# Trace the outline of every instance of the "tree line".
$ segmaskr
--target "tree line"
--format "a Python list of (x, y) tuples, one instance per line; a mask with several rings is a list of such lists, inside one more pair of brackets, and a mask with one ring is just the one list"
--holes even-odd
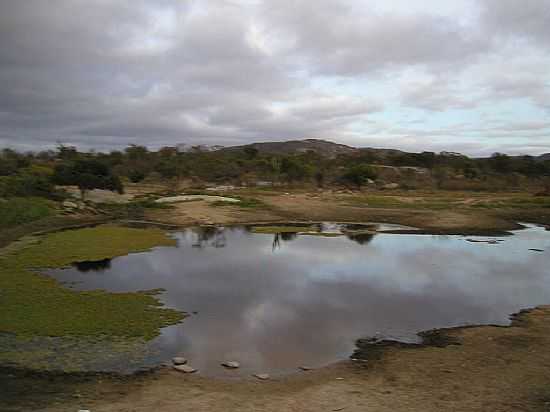
[(379, 166), (388, 166), (425, 169), (435, 181), (458, 177), (471, 181), (515, 175), (542, 180), (550, 176), (550, 161), (542, 161), (530, 156), (513, 157), (498, 153), (488, 158), (477, 159), (451, 153), (435, 153), (431, 152), (413, 153), (396, 152), (389, 154), (366, 149), (354, 153), (328, 158), (313, 151), (286, 155), (280, 154), (262, 153), (250, 146), (237, 150), (179, 152), (176, 148), (166, 147), (156, 151), (149, 151), (145, 146), (132, 145), (123, 150), (107, 152), (79, 152), (75, 147), (60, 145), (56, 150), (33, 153), (22, 153), (9, 149), (3, 149), (0, 153), (0, 198), (32, 196), (55, 198), (63, 195), (55, 188), (60, 185), (74, 185), (79, 187), (83, 195), (87, 190), (98, 188), (123, 192), (123, 181), (138, 183), (149, 177), (160, 180), (175, 179), (187, 179), (198, 184), (207, 182), (211, 183), (254, 184), (265, 182), (272, 184), (312, 184), (319, 187), (335, 185), (358, 187), (371, 183), (379, 177), (380, 171)]

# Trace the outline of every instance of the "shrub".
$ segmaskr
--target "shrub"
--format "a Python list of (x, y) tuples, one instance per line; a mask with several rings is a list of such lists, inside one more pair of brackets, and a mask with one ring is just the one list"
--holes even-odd
[(8, 198), (11, 197), (26, 197), (33, 196), (50, 198), (54, 198), (58, 197), (54, 187), (50, 179), (44, 176), (40, 176), (29, 174), (25, 174), (21, 175), (7, 176), (0, 177), (0, 197)]
[(49, 216), (52, 212), (52, 203), (47, 200), (38, 198), (13, 198), (8, 200), (0, 201), (0, 228), (6, 228), (33, 221)]
[(376, 179), (376, 173), (373, 168), (366, 164), (359, 164), (352, 167), (345, 172), (341, 177), (341, 181), (345, 184), (351, 184), (356, 186), (359, 188), (367, 183), (369, 179)]

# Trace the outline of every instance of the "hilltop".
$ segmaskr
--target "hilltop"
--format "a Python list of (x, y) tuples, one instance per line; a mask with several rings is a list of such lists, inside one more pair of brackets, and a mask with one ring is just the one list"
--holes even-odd
[(221, 149), (224, 151), (238, 151), (243, 150), (248, 147), (256, 149), (261, 154), (286, 155), (304, 153), (312, 151), (324, 157), (333, 158), (342, 154), (348, 155), (358, 153), (360, 149), (353, 147), (318, 139), (305, 139), (303, 140), (295, 140), (280, 142), (269, 142), (253, 143), (248, 145), (234, 146)]

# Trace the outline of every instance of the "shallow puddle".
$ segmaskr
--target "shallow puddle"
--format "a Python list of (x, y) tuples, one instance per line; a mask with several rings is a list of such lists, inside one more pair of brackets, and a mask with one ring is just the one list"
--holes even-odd
[[(185, 356), (200, 373), (209, 376), (239, 376), (265, 372), (274, 375), (296, 371), (301, 366), (317, 367), (351, 356), (356, 338), (375, 336), (417, 342), (416, 333), (426, 329), (472, 324), (507, 324), (509, 315), (523, 308), (550, 303), (550, 231), (534, 226), (515, 232), (513, 236), (495, 238), (479, 237), (412, 235), (359, 232), (342, 236), (334, 236), (334, 226), (328, 225), (329, 236), (290, 233), (256, 233), (249, 228), (239, 227), (189, 229), (172, 234), (178, 241), (178, 247), (164, 247), (107, 261), (80, 263), (71, 268), (49, 272), (56, 278), (77, 289), (106, 289), (112, 291), (133, 291), (158, 288), (167, 289), (160, 297), (166, 305), (190, 313), (182, 324), (163, 329), (161, 336), (150, 343), (151, 353), (142, 366), (150, 366), (166, 361), (177, 355)], [(240, 362), (241, 369), (225, 371), (219, 364), (226, 359)], [(473, 242), (471, 241), (502, 239), (498, 242)]]

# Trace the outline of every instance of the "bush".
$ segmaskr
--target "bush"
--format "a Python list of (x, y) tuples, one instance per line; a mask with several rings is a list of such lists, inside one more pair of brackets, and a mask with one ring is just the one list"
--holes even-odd
[(55, 168), (53, 176), (53, 181), (60, 185), (77, 185), (81, 192), (83, 198), (86, 191), (96, 189), (104, 189), (123, 193), (123, 186), (118, 176), (114, 175), (111, 170), (106, 164), (94, 159), (80, 159), (73, 162), (60, 164)]
[(340, 180), (345, 184), (350, 184), (360, 187), (364, 185), (371, 179), (376, 179), (376, 173), (373, 168), (366, 164), (360, 164), (353, 166), (349, 169), (341, 176)]
[(0, 201), (0, 228), (6, 228), (33, 221), (49, 216), (52, 212), (51, 202), (44, 199), (36, 198), (13, 198), (8, 200)]
[(55, 190), (55, 189), (49, 178), (30, 174), (24, 174), (22, 175), (6, 176), (0, 177), (0, 197), (8, 198), (11, 197), (27, 197), (34, 196), (38, 197), (55, 198), (59, 197)]

